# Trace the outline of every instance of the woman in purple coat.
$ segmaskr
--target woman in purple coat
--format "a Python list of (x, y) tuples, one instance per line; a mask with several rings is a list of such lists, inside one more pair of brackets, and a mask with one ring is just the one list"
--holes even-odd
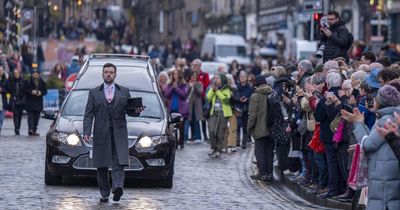
[(164, 95), (167, 100), (167, 106), (169, 113), (180, 113), (184, 120), (183, 122), (177, 125), (179, 132), (179, 137), (178, 144), (182, 150), (184, 147), (184, 127), (185, 121), (188, 117), (189, 116), (187, 99), (188, 95), (188, 86), (185, 81), (183, 77), (183, 73), (175, 69), (172, 73), (172, 78), (170, 82), (164, 89)]

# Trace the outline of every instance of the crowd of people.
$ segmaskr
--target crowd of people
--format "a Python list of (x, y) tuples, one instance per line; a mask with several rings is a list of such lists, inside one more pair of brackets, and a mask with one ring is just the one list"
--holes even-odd
[[(178, 58), (173, 68), (161, 72), (158, 77), (158, 83), (165, 103), (170, 113), (180, 113), (184, 119), (184, 123), (178, 127), (180, 133), (178, 144), (181, 149), (188, 142), (198, 142), (209, 139), (211, 147), (209, 156), (219, 158), (223, 152), (236, 152), (238, 147), (244, 148), (254, 139), (257, 164), (260, 173), (250, 177), (257, 180), (272, 181), (274, 155), (278, 162), (278, 169), (282, 174), (291, 175), (296, 174), (298, 182), (324, 198), (335, 197), (343, 201), (350, 201), (355, 194), (355, 190), (346, 185), (349, 178), (349, 172), (355, 144), (359, 143), (369, 158), (368, 179), (369, 177), (370, 206), (395, 205), (399, 203), (400, 176), (398, 160), (391, 149), (380, 129), (390, 129), (383, 125), (390, 119), (395, 123), (400, 121), (395, 119), (394, 113), (400, 111), (397, 107), (400, 103), (400, 65), (395, 61), (385, 68), (382, 61), (387, 60), (384, 56), (376, 58), (372, 52), (365, 52), (357, 65), (350, 65), (341, 57), (316, 65), (308, 60), (301, 60), (294, 71), (284, 65), (273, 66), (269, 71), (258, 72), (254, 69), (222, 70), (214, 75), (209, 75), (201, 70), (201, 59), (194, 59), (189, 67), (184, 58)], [(251, 70), (259, 74), (254, 75)]]
[[(368, 209), (400, 209), (399, 127), (400, 123), (400, 57), (396, 50), (388, 46), (384, 46), (379, 54), (372, 53), (360, 43), (354, 43), (352, 37), (336, 12), (329, 12), (328, 17), (329, 28), (321, 29), (324, 54), (319, 65), (317, 59), (303, 60), (296, 63), (280, 61), (278, 65), (263, 64), (261, 57), (257, 57), (252, 67), (240, 65), (235, 61), (230, 64), (229, 69), (219, 68), (217, 74), (211, 75), (202, 70), (202, 61), (207, 61), (213, 58), (205, 57), (200, 59), (197, 41), (191, 40), (183, 42), (178, 38), (167, 44), (151, 46), (143, 42), (139, 43), (140, 51), (129, 53), (147, 54), (153, 59), (158, 75), (157, 83), (169, 113), (180, 113), (184, 122), (177, 125), (179, 136), (177, 147), (183, 149), (187, 143), (210, 142), (209, 157), (220, 158), (222, 153), (232, 153), (240, 149), (246, 149), (249, 143), (254, 142), (256, 162), (259, 173), (251, 176), (253, 180), (274, 181), (273, 172), (274, 160), (281, 175), (294, 176), (298, 183), (308, 188), (310, 192), (325, 198), (333, 197), (344, 202), (364, 194), (368, 190), (368, 195), (363, 201)], [(29, 63), (30, 56), (21, 59), (19, 53), (15, 52), (9, 57), (1, 56), (0, 77), (0, 109), (0, 129), (5, 111), (13, 111), (15, 134), (19, 135), (22, 113), (24, 109), (28, 112), (29, 135), (37, 135), (37, 126), (40, 112), (43, 108), (43, 97), (46, 93), (46, 86), (40, 76), (40, 71), (34, 71)], [(48, 81), (58, 81), (61, 89), (67, 76), (79, 71), (86, 53), (84, 49), (79, 49), (69, 65), (57, 64), (52, 71)], [(354, 176), (354, 159), (359, 159), (358, 152), (361, 149), (368, 160), (362, 175), (368, 178), (368, 182), (363, 184), (349, 182)], [(116, 25), (110, 20), (104, 23), (105, 28), (109, 27), (114, 35), (108, 33), (109, 43), (129, 36), (130, 32)], [(97, 38), (102, 41), (99, 24), (93, 23), (84, 25), (80, 19), (72, 29), (86, 30), (90, 33), (96, 33)], [(27, 47), (28, 56), (33, 50)], [(128, 39), (122, 43), (132, 44)], [(27, 79), (22, 75), (29, 75)]]
[(41, 78), (39, 69), (35, 69), (30, 66), (26, 66), (27, 70), (23, 70), (25, 63), (20, 57), (19, 52), (14, 51), (9, 58), (4, 54), (1, 55), (0, 73), (0, 132), (6, 113), (13, 117), (14, 129), (15, 135), (20, 135), (20, 131), (23, 112), (26, 111), (28, 116), (27, 120), (28, 124), (28, 136), (35, 136), (39, 135), (37, 132), (40, 114), (43, 109), (43, 96), (47, 94), (47, 90), (46, 85), (42, 78)]
[[(273, 165), (276, 158), (279, 173), (295, 177), (298, 183), (308, 188), (310, 193), (314, 193), (323, 198), (334, 198), (344, 202), (352, 201), (356, 196), (369, 209), (400, 209), (400, 166), (399, 162), (400, 116), (400, 63), (394, 49), (385, 47), (379, 55), (366, 50), (357, 57), (347, 55), (353, 39), (341, 24), (338, 13), (328, 13), (329, 29), (320, 30), (325, 36), (324, 42), (330, 53), (326, 54), (321, 64), (315, 63), (316, 59), (299, 61), (296, 66), (281, 64), (273, 66), (267, 70), (261, 68), (259, 62), (251, 69), (239, 68), (234, 61), (229, 70), (220, 69), (215, 75), (209, 75), (201, 70), (201, 59), (195, 59), (188, 65), (185, 58), (178, 58), (171, 70), (163, 70), (158, 77), (158, 83), (165, 103), (170, 113), (180, 113), (184, 119), (184, 123), (178, 127), (180, 133), (178, 145), (182, 149), (187, 141), (199, 141), (201, 137), (200, 124), (203, 131), (203, 140), (209, 139), (211, 148), (209, 155), (214, 158), (220, 157), (222, 152), (235, 152), (238, 145), (245, 149), (248, 142), (254, 140), (256, 162), (259, 173), (251, 176), (254, 180), (273, 181)], [(359, 164), (360, 159), (369, 163)], [(206, 120), (208, 125), (208, 134), (206, 130)], [(368, 176), (368, 181), (361, 179)]]

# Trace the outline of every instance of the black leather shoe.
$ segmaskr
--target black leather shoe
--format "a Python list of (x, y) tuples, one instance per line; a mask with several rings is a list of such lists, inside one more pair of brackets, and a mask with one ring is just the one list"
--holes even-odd
[(19, 129), (15, 129), (15, 135), (20, 135)]
[(345, 193), (337, 197), (337, 201), (338, 200), (342, 202), (350, 202), (352, 199), (354, 195), (354, 191), (348, 188)]
[(100, 202), (103, 203), (105, 203), (109, 201), (109, 198), (107, 197), (102, 197), (101, 199), (100, 197)]
[(249, 177), (253, 180), (257, 180), (266, 181), (267, 179), (267, 175), (257, 174), (256, 175), (252, 175)]
[(324, 199), (330, 198), (336, 196), (340, 194), (335, 192), (329, 191), (329, 192), (322, 194), (321, 193), (321, 198)]
[(113, 201), (119, 201), (122, 195), (123, 195), (123, 191), (122, 187), (117, 187), (113, 192), (114, 196), (113, 197)]

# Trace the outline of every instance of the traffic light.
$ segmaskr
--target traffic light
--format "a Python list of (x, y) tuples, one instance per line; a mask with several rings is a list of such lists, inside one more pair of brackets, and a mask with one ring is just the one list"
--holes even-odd
[(319, 22), (322, 17), (323, 17), (323, 13), (314, 13), (313, 16), (315, 22)]
[(323, 13), (314, 13), (313, 16), (314, 21), (314, 25), (311, 27), (314, 27), (314, 40), (320, 40), (321, 37), (320, 32), (320, 28), (322, 27), (321, 24), (321, 20), (324, 15)]

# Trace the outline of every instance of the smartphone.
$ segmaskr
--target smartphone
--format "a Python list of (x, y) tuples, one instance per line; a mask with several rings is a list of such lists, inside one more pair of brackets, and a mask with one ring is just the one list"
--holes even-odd
[(367, 108), (373, 108), (374, 104), (374, 99), (372, 95), (373, 94), (368, 94), (366, 98), (368, 98), (366, 100), (366, 104)]

